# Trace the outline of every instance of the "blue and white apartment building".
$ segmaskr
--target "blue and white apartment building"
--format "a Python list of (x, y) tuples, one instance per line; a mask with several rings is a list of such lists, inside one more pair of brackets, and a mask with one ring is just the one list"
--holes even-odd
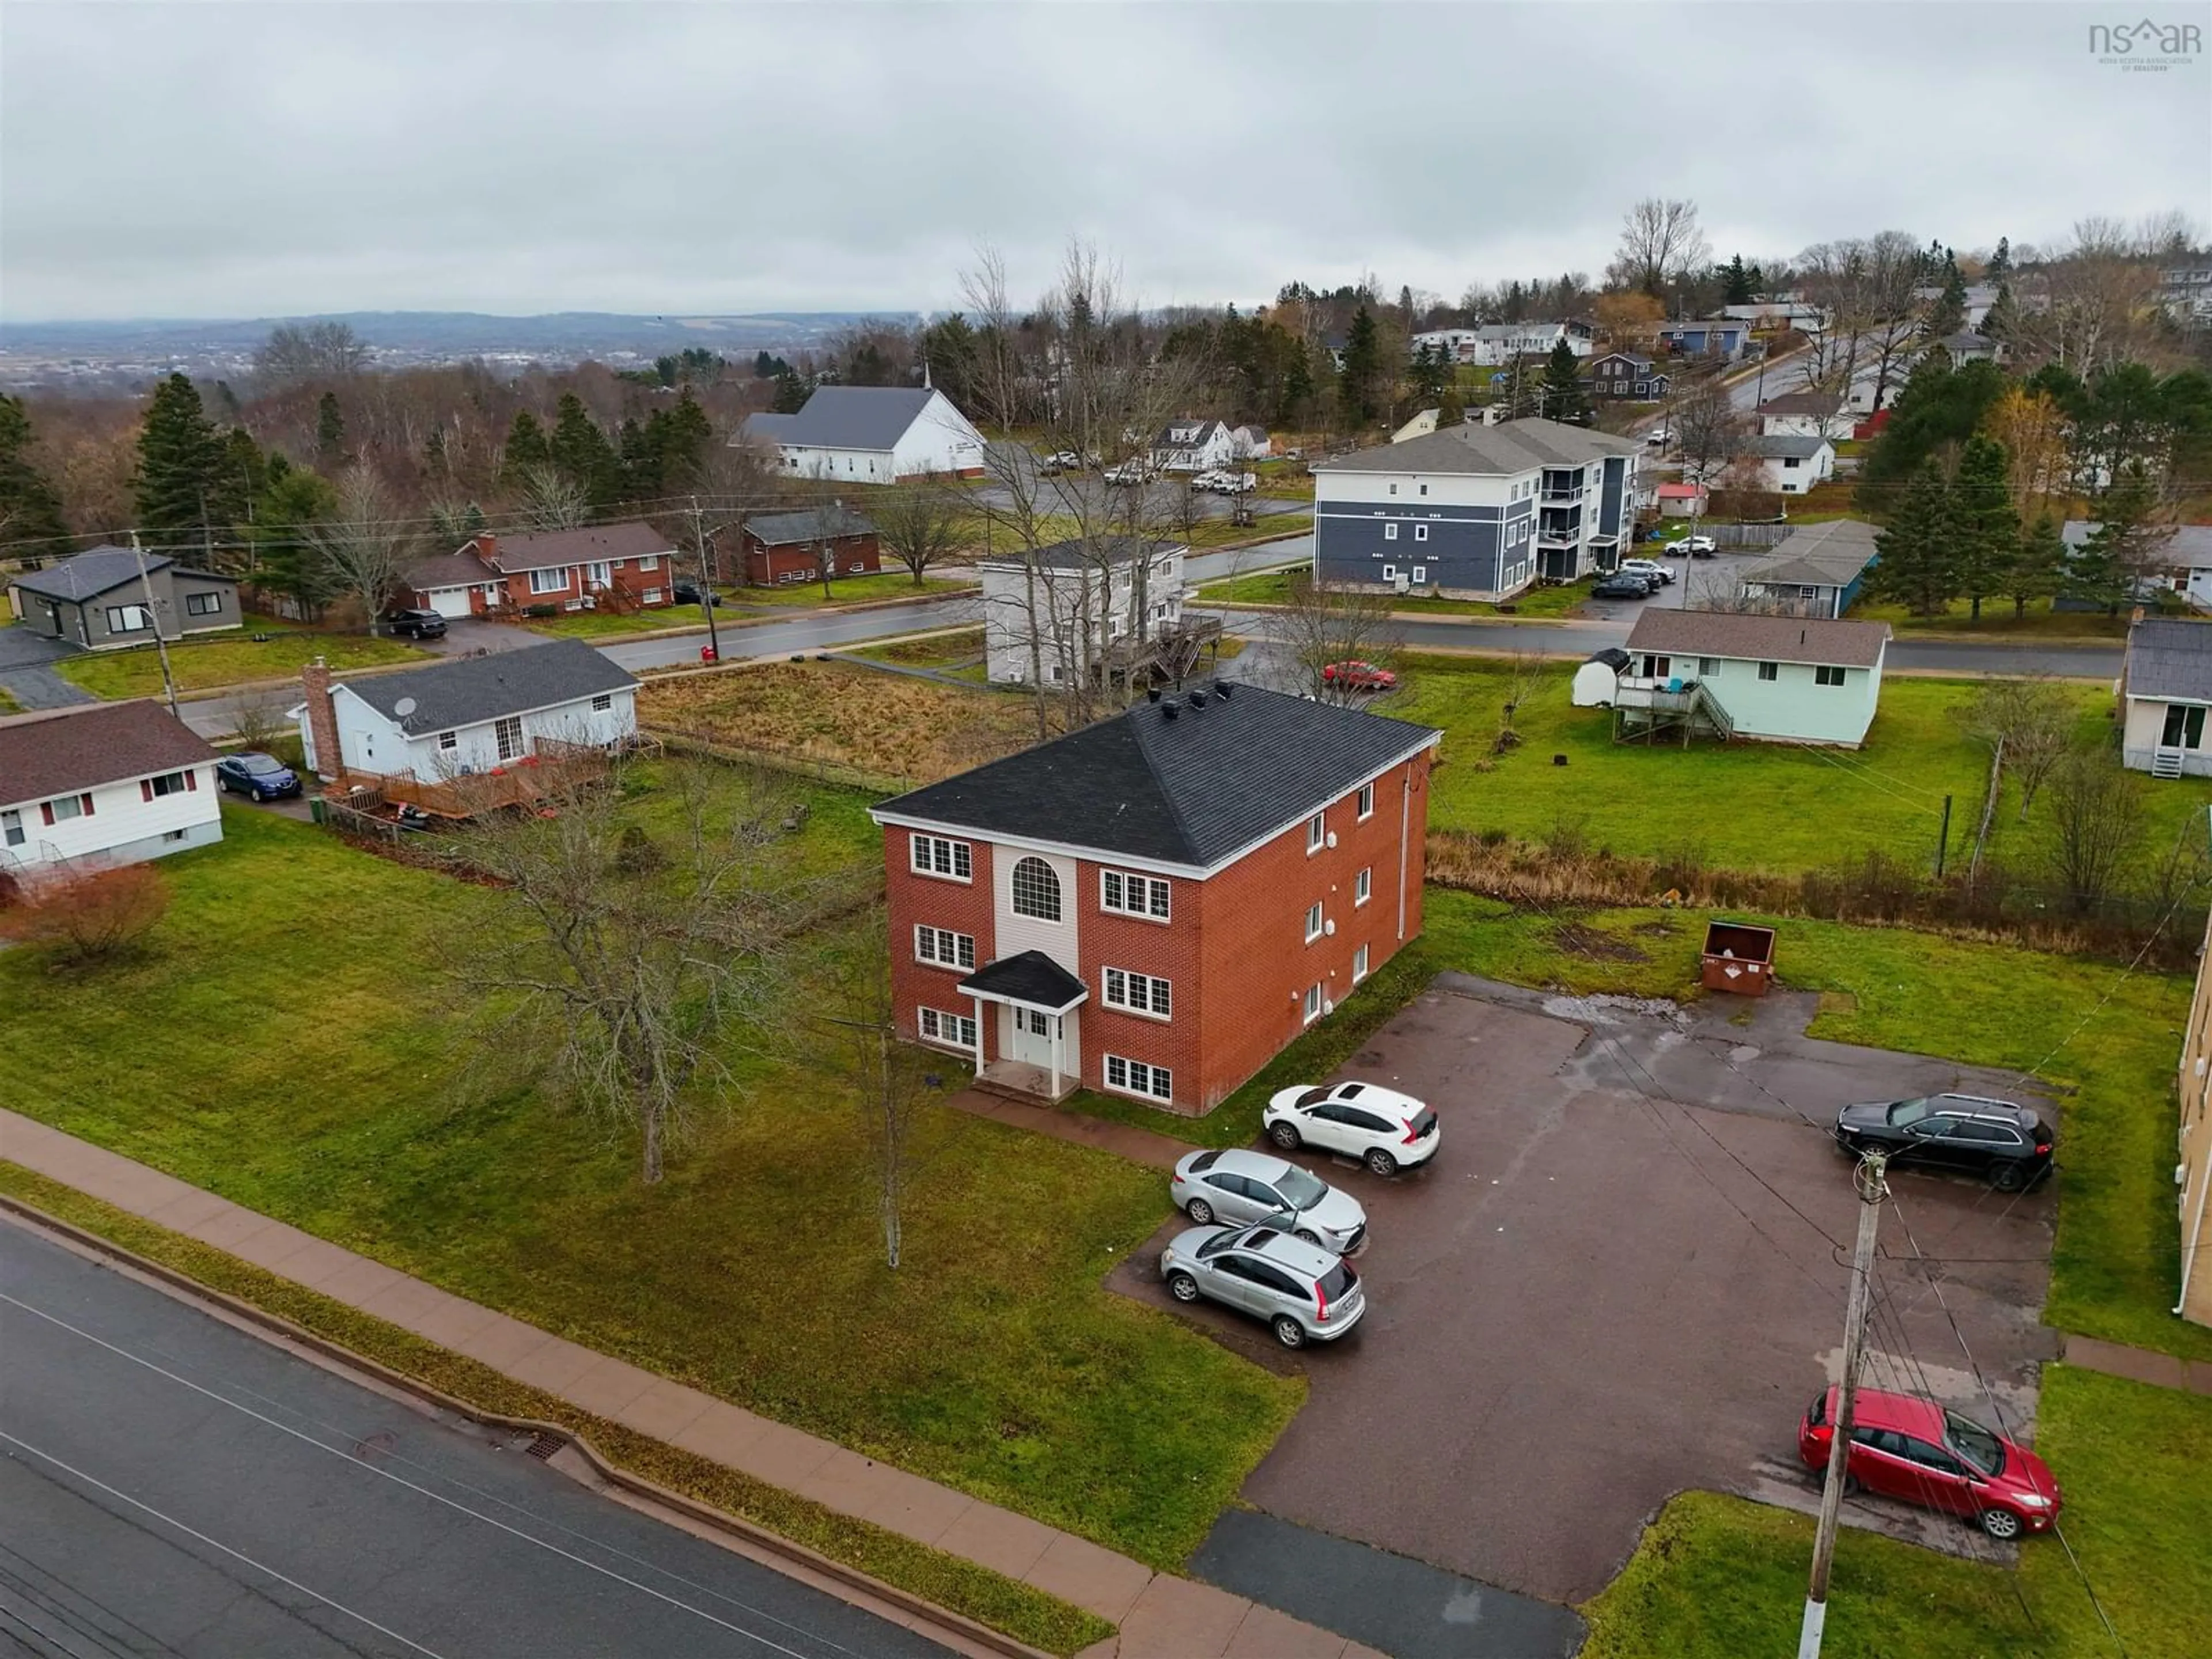
[(1416, 592), (1480, 600), (1508, 599), (1540, 580), (1569, 582), (1616, 566), (1632, 536), (1638, 443), (1540, 417), (1488, 426), (1468, 424), (1316, 464), (1315, 576), (1318, 585), (1356, 591)]

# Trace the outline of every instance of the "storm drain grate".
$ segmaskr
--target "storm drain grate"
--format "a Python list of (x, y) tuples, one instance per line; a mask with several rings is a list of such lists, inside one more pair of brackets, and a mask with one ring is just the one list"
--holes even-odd
[(527, 1455), (541, 1461), (548, 1461), (564, 1447), (567, 1443), (562, 1437), (541, 1433), (537, 1436), (526, 1449)]

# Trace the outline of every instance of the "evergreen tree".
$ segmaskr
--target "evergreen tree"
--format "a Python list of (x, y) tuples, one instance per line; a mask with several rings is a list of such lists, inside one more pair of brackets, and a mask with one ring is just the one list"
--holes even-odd
[(537, 418), (527, 410), (517, 411), (502, 448), (501, 468), (509, 478), (520, 478), (529, 469), (550, 465), (551, 457), (546, 437)]
[(1453, 368), (1441, 346), (1424, 345), (1418, 350), (1409, 368), (1408, 380), (1418, 404), (1425, 408), (1440, 403), (1446, 387), (1454, 377)]
[(2030, 601), (2049, 598), (2059, 592), (2067, 571), (2067, 550), (2057, 523), (2047, 512), (2021, 533), (2011, 561), (2006, 569), (1998, 590), (2014, 602), (2016, 617), (2024, 616)]
[(1466, 408), (1455, 377), (1443, 388), (1437, 404), (1439, 429), (1463, 424), (1466, 419)]
[(1984, 598), (2007, 592), (2006, 577), (2020, 550), (2021, 527), (2011, 495), (2008, 458), (2003, 446), (1990, 437), (1977, 435), (1965, 445), (1951, 488), (1955, 577), (1959, 591), (1969, 600), (1971, 617), (1978, 621)]
[(1876, 598), (1900, 601), (1916, 616), (1939, 616), (1958, 589), (1954, 562), (1956, 542), (1951, 512), (1950, 488), (1939, 462), (1932, 456), (1923, 461), (1904, 493), (1887, 526), (1875, 536), (1879, 558), (1869, 574), (1869, 588)]
[(318, 404), (317, 441), (318, 453), (326, 460), (334, 458), (343, 446), (345, 429), (343, 414), (335, 391), (325, 391)]
[(1593, 412), (1580, 375), (1580, 363), (1569, 342), (1563, 338), (1556, 343), (1547, 360), (1543, 376), (1542, 412), (1553, 420), (1573, 424), (1588, 424)]
[(156, 545), (179, 546), (206, 538), (214, 523), (211, 498), (224, 495), (217, 477), (223, 469), (223, 445), (204, 412), (198, 391), (185, 375), (174, 372), (159, 385), (148, 407), (137, 444), (136, 507), (139, 526)]
[(1723, 289), (1723, 302), (1729, 305), (1748, 304), (1754, 301), (1757, 291), (1753, 272), (1747, 267), (1742, 257), (1739, 252), (1718, 274)]
[(779, 370), (775, 378), (775, 390), (772, 405), (775, 413), (796, 413), (804, 408), (810, 394), (810, 389), (803, 380), (787, 365)]
[(556, 422), (548, 443), (553, 465), (571, 481), (583, 489), (592, 507), (604, 507), (621, 499), (623, 486), (622, 458), (575, 393), (564, 393), (556, 405)]
[(1312, 411), (1316, 389), (1310, 358), (1302, 342), (1294, 340), (1284, 369), (1279, 399), (1273, 416), (1277, 425), (1303, 425)]
[(1339, 381), (1339, 402), (1347, 425), (1363, 428), (1374, 421), (1378, 412), (1379, 383), (1382, 368), (1379, 343), (1375, 321), (1367, 306), (1359, 305), (1349, 326)]
[(2013, 262), (2008, 238), (2001, 237), (1995, 251), (1987, 264), (1984, 275), (1987, 281), (2002, 284), (2013, 270)]
[(0, 395), (0, 547), (13, 552), (58, 556), (70, 550), (59, 493), (31, 457), (33, 433), (24, 404), (13, 396)]
[(335, 491), (325, 479), (308, 468), (289, 466), (281, 455), (270, 457), (265, 486), (254, 504), (252, 538), (256, 585), (295, 599), (307, 619), (313, 619), (337, 591), (337, 583), (309, 534), (312, 527), (332, 516), (337, 507)]
[(2068, 592), (2075, 597), (2101, 604), (2111, 615), (2133, 593), (2136, 582), (2155, 577), (2162, 568), (2172, 528), (2158, 520), (2159, 494), (2147, 470), (2139, 462), (2124, 467), (2100, 504), (2100, 523), (2070, 561)]
[(1954, 264), (1949, 269), (1941, 295), (1932, 302), (1922, 325), (1923, 337), (1930, 342), (1941, 342), (1965, 329), (1966, 319), (1966, 288), (1962, 276)]
[(657, 412), (653, 418), (663, 427), (659, 441), (664, 486), (672, 490), (694, 487), (704, 471), (708, 454), (714, 440), (713, 423), (687, 383), (674, 406)]
[(1984, 318), (1980, 331), (1995, 340), (2009, 343), (2017, 337), (2019, 326), (2019, 311), (2008, 283), (2000, 283), (1997, 291)]

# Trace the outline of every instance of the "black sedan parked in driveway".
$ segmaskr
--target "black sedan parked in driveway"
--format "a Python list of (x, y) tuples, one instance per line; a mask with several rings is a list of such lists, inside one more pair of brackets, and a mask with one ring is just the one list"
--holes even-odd
[(1880, 1150), (1893, 1163), (1960, 1169), (1980, 1175), (1999, 1191), (2022, 1191), (2048, 1171), (2053, 1151), (2054, 1133), (2031, 1109), (1991, 1098), (1948, 1093), (1893, 1102), (1849, 1105), (1838, 1115), (1835, 1133), (1839, 1145), (1855, 1155)]
[(410, 636), (419, 639), (443, 638), (448, 631), (446, 617), (434, 610), (408, 609), (392, 612), (386, 620), (389, 633), (394, 636)]
[(1616, 572), (1600, 578), (1590, 589), (1591, 598), (1604, 599), (1642, 599), (1649, 597), (1652, 589), (1642, 576), (1628, 572)]
[[(703, 597), (696, 583), (688, 580), (678, 580), (673, 584), (671, 591), (674, 601), (678, 604), (693, 605), (700, 604)], [(724, 602), (719, 593), (704, 596), (706, 603), (714, 606), (719, 606)]]
[(269, 754), (251, 751), (219, 757), (215, 768), (218, 789), (225, 793), (244, 793), (258, 803), (278, 796), (299, 795), (302, 783), (297, 774)]

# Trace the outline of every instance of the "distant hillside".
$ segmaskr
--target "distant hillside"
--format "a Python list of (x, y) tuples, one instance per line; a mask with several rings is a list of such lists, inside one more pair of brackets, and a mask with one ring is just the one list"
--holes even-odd
[(872, 319), (904, 325), (917, 319), (914, 313), (824, 313), (653, 316), (582, 312), (514, 317), (456, 312), (361, 312), (251, 319), (143, 319), (0, 324), (0, 351), (23, 356), (95, 359), (200, 356), (251, 352), (278, 322), (343, 321), (384, 356), (405, 360), (447, 361), (479, 356), (525, 356), (565, 362), (611, 353), (653, 356), (692, 346), (706, 346), (728, 356), (800, 350), (820, 346), (841, 329)]

